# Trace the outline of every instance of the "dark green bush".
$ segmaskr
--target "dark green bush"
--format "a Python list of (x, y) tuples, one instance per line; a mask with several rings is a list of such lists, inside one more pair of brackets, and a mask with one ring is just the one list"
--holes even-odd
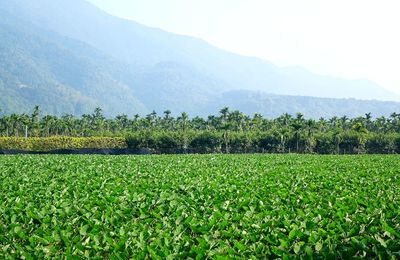
[(400, 154), (400, 134), (397, 134), (394, 138), (394, 144), (395, 152), (399, 154)]
[(170, 133), (161, 133), (157, 138), (157, 148), (164, 149), (178, 149), (180, 148), (179, 139), (174, 134)]
[(126, 143), (128, 148), (133, 149), (140, 149), (142, 145), (142, 138), (139, 134), (135, 133), (130, 133), (126, 138)]
[(368, 153), (375, 154), (385, 154), (394, 153), (396, 149), (395, 140), (395, 135), (373, 134), (367, 138), (365, 146)]
[(358, 154), (363, 153), (365, 152), (365, 148), (366, 134), (362, 133), (354, 132), (347, 132), (343, 133), (341, 138), (342, 138), (341, 142), (339, 146), (342, 154)]
[(155, 132), (148, 131), (144, 131), (142, 132), (132, 133), (126, 137), (126, 141), (128, 148), (133, 149), (140, 149), (144, 148), (149, 149), (153, 149), (151, 150), (157, 149), (157, 142), (158, 144), (157, 136)]
[[(287, 145), (287, 149), (292, 152), (296, 152), (301, 153), (305, 152), (307, 144), (307, 141), (305, 137), (303, 136), (299, 136), (297, 140), (295, 136), (291, 136), (288, 140)], [(298, 148), (297, 146), (298, 144)]]
[(276, 150), (279, 144), (279, 140), (277, 136), (271, 133), (267, 133), (260, 136), (257, 141), (258, 145), (262, 152), (266, 152), (271, 153), (276, 152)]
[(208, 153), (221, 152), (222, 137), (219, 133), (211, 132), (203, 132), (198, 135), (194, 136), (190, 143), (189, 148), (191, 148), (194, 152), (199, 153)]
[(258, 149), (256, 140), (255, 140), (254, 136), (251, 135), (251, 133), (239, 132), (241, 133), (233, 133), (230, 135), (229, 146), (229, 151), (232, 153), (242, 153), (257, 152)]
[(332, 135), (328, 134), (320, 134), (315, 137), (316, 141), (315, 152), (321, 154), (332, 154), (336, 152), (336, 148)]

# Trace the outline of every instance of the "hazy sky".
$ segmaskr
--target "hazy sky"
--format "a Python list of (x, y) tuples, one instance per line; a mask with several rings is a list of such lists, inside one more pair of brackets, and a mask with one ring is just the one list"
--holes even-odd
[(241, 54), (255, 56), (269, 60), (279, 66), (301, 66), (313, 72), (347, 78), (365, 78), (373, 80), (387, 88), (400, 93), (400, 0), (394, 0), (88, 0), (111, 14), (177, 33), (199, 37), (216, 46)]

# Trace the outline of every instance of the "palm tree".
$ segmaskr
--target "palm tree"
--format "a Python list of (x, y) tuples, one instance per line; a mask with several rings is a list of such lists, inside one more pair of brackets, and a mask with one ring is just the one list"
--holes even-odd
[(329, 120), (330, 127), (335, 129), (340, 126), (340, 125), (342, 121), (341, 119), (336, 116), (335, 116), (330, 119)]
[(381, 116), (374, 121), (372, 125), (373, 125), (373, 130), (377, 132), (387, 133), (389, 130), (390, 129), (389, 124), (389, 120), (383, 116)]
[(229, 153), (230, 148), (229, 145), (230, 138), (229, 140), (230, 124), (229, 122), (225, 122), (222, 126), (221, 128), (222, 132), (222, 135), (225, 147), (225, 152), (228, 153)]
[(399, 133), (400, 131), (400, 113), (392, 113), (390, 116), (390, 121), (391, 127), (393, 131)]
[(301, 113), (297, 113), (296, 115), (296, 119), (294, 121), (291, 125), (293, 129), (294, 135), (296, 142), (296, 152), (299, 152), (299, 143), (302, 131), (304, 128), (304, 119), (302, 114)]
[(352, 127), (352, 129), (359, 133), (368, 133), (368, 129), (360, 122), (355, 123)]
[(324, 132), (327, 131), (328, 127), (328, 123), (326, 119), (322, 117), (318, 120), (317, 125), (318, 123), (318, 129), (320, 132)]
[(219, 113), (220, 113), (221, 117), (221, 121), (223, 122), (228, 120), (227, 119), (229, 114), (229, 108), (227, 107), (225, 107), (221, 109)]
[(178, 124), (179, 124), (182, 131), (183, 132), (185, 133), (187, 129), (188, 123), (188, 116), (186, 112), (182, 112), (180, 116), (177, 118)]
[(2, 119), (3, 128), (5, 131), (5, 136), (8, 137), (9, 137), (10, 133), (10, 129), (12, 128), (12, 121), (10, 117), (8, 116), (3, 116)]
[(251, 127), (253, 131), (260, 131), (262, 123), (263, 118), (261, 114), (257, 113), (256, 112), (253, 116), (253, 118), (251, 120)]
[(189, 139), (187, 135), (188, 121), (189, 118), (186, 112), (182, 112), (180, 116), (177, 119), (178, 125), (180, 125), (180, 128), (182, 132), (182, 148), (186, 151), (189, 145)]
[(372, 118), (371, 113), (366, 113), (365, 116), (365, 127), (369, 130), (371, 130), (372, 125), (371, 118)]
[(63, 115), (61, 119), (63, 127), (64, 127), (63, 132), (63, 134), (68, 136), (69, 135), (73, 135), (74, 131), (75, 129), (76, 131), (76, 120), (74, 116), (70, 114), (65, 114), (67, 115)]
[(197, 116), (192, 119), (190, 124), (192, 129), (197, 131), (201, 131), (206, 130), (208, 125), (206, 121), (202, 118), (198, 116)]
[(128, 128), (129, 122), (128, 116), (125, 114), (121, 114), (123, 115), (117, 115), (115, 118), (115, 120), (111, 120), (111, 121), (115, 121), (111, 123), (113, 123), (115, 122), (116, 130), (117, 131), (123, 132), (124, 131)]
[(42, 128), (45, 132), (45, 136), (49, 137), (53, 134), (56, 134), (56, 131), (58, 118), (54, 116), (50, 115), (46, 115), (46, 116), (42, 118), (41, 122)]
[(336, 149), (336, 154), (339, 154), (340, 152), (340, 144), (342, 143), (343, 139), (342, 132), (337, 130), (333, 133), (333, 137)]
[(286, 151), (286, 144), (289, 137), (289, 133), (290, 133), (289, 129), (286, 127), (280, 127), (273, 132), (278, 135), (279, 139), (279, 144), (277, 148), (277, 151), (282, 153)]
[(104, 117), (102, 109), (100, 107), (96, 107), (92, 115), (91, 116), (93, 129), (96, 131), (102, 131), (104, 126), (105, 121), (105, 117)]
[(313, 147), (314, 149), (315, 145), (314, 133), (317, 129), (315, 121), (311, 119), (308, 119), (305, 124), (305, 128), (307, 133), (307, 137), (306, 150), (309, 152), (313, 152)]
[(91, 129), (92, 131), (92, 116), (88, 114), (83, 114), (80, 119), (77, 125), (79, 126), (79, 131), (81, 136), (87, 136), (90, 131)]
[(173, 117), (171, 115), (171, 111), (169, 110), (165, 110), (164, 112), (164, 116), (162, 120), (162, 128), (165, 130), (172, 130), (172, 125)]
[(164, 113), (164, 119), (168, 120), (169, 118), (170, 120), (171, 111), (169, 110), (165, 110)]
[(153, 110), (151, 113), (147, 114), (145, 119), (146, 123), (146, 125), (151, 129), (149, 130), (153, 130), (153, 131), (157, 128), (158, 118), (156, 111)]
[(140, 117), (140, 115), (139, 114), (135, 114), (133, 119), (131, 123), (131, 130), (133, 131), (137, 131), (139, 130), (139, 126), (140, 122), (139, 123)]
[(30, 119), (31, 119), (30, 126), (31, 131), (31, 135), (36, 136), (38, 135), (39, 127), (40, 116), (39, 118), (40, 111), (40, 107), (39, 106), (35, 106), (32, 112)]
[(340, 121), (343, 132), (344, 131), (347, 129), (347, 125), (348, 117), (346, 116), (344, 116), (340, 118)]
[(20, 132), (22, 127), (22, 119), (23, 115), (19, 115), (15, 113), (14, 113), (10, 115), (11, 127), (11, 129), (15, 137), (19, 137)]
[(293, 119), (291, 115), (287, 113), (284, 113), (284, 114), (280, 116), (274, 120), (279, 127), (287, 127), (291, 124)]
[(207, 130), (216, 130), (218, 128), (219, 124), (219, 118), (217, 118), (217, 117), (213, 115), (209, 115), (206, 122), (207, 124)]
[(300, 122), (296, 120), (292, 125), (291, 125), (293, 129), (294, 135), (296, 142), (296, 152), (299, 152), (299, 145), (300, 137), (302, 132), (303, 126)]

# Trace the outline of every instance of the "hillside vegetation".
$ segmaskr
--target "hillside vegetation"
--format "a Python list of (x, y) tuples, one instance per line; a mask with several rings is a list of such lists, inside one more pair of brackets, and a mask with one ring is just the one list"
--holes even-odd
[[(195, 116), (206, 116), (217, 112), (220, 107), (227, 106), (249, 114), (258, 113), (270, 117), (276, 117), (284, 113), (300, 112), (314, 118), (346, 115), (350, 117), (362, 116), (367, 110), (377, 116), (387, 115), (393, 112), (400, 112), (400, 103), (376, 100), (400, 100), (397, 96), (366, 80), (347, 80), (315, 75), (300, 68), (278, 68), (268, 61), (237, 55), (214, 47), (199, 39), (177, 35), (111, 16), (82, 0), (67, 1), (63, 0), (14, 0), (0, 2), (0, 104), (4, 113), (26, 113), (35, 105), (39, 104), (46, 113), (57, 115), (69, 114), (78, 115), (88, 113), (98, 106), (103, 108), (107, 116), (145, 114), (155, 110), (159, 112), (169, 109), (179, 114), (184, 111)], [(349, 97), (369, 100), (340, 99)]]

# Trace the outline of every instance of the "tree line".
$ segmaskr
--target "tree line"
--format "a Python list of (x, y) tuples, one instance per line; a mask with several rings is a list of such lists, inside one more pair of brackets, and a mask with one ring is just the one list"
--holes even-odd
[(393, 113), (388, 117), (373, 118), (370, 113), (354, 118), (343, 117), (321, 118), (317, 120), (306, 118), (301, 112), (294, 115), (284, 114), (274, 119), (266, 118), (259, 114), (246, 115), (237, 110), (231, 110), (227, 107), (222, 108), (217, 115), (210, 115), (206, 118), (200, 117), (190, 117), (184, 112), (177, 116), (173, 116), (171, 110), (166, 110), (160, 115), (154, 111), (144, 116), (136, 115), (130, 118), (126, 115), (119, 115), (113, 118), (105, 117), (101, 108), (97, 108), (90, 114), (85, 114), (79, 117), (67, 114), (60, 117), (52, 115), (41, 115), (40, 107), (36, 106), (30, 114), (16, 114), (4, 115), (0, 117), (0, 136), (7, 137), (47, 137), (58, 136), (81, 137), (124, 137), (129, 147), (137, 149), (146, 148), (159, 151), (176, 150), (180, 151), (237, 153), (248, 152), (269, 152), (284, 153), (288, 152), (307, 153), (337, 154), (354, 153), (400, 153), (400, 113)]

